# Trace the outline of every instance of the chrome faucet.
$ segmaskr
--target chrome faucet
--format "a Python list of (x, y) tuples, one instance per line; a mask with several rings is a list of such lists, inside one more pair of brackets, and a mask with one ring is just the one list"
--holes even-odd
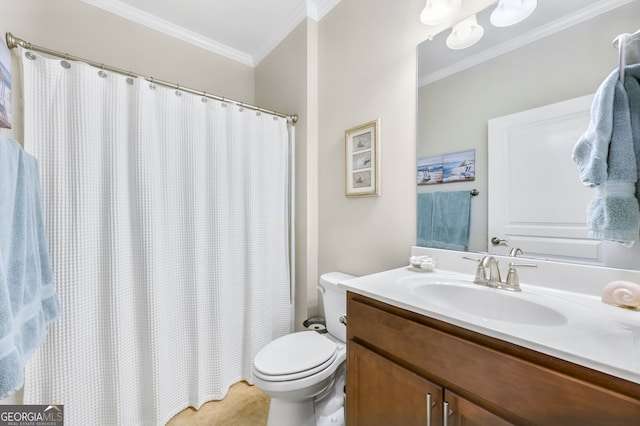
[[(501, 278), (498, 263), (494, 257), (487, 254), (480, 259), (476, 259), (464, 256), (463, 257), (464, 259), (476, 261), (477, 263), (476, 273), (474, 283), (492, 287), (501, 282)], [(489, 278), (487, 278), (486, 268), (489, 267)]]
[[(474, 283), (490, 287), (508, 290), (517, 292), (521, 291), (519, 284), (519, 279), (516, 268), (519, 267), (538, 267), (534, 264), (518, 264), (511, 262), (508, 270), (507, 279), (502, 283), (498, 262), (492, 255), (486, 255), (479, 259), (475, 259), (467, 257), (462, 257), (468, 260), (478, 261)], [(489, 270), (489, 276), (487, 279), (487, 267)]]
[(501, 278), (500, 272), (497, 260), (492, 256), (485, 256), (481, 259), (480, 263), (483, 268), (489, 268), (489, 277), (485, 284), (491, 286), (498, 286), (502, 283)]
[(523, 251), (519, 248), (515, 247), (511, 249), (508, 255), (508, 256), (512, 257), (516, 257), (519, 255), (523, 255)]

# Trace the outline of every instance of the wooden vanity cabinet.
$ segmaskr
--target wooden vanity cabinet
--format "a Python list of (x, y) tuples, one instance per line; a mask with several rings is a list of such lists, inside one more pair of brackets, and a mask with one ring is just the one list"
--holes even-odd
[(392, 426), (429, 425), (433, 426), (508, 425), (600, 425), (613, 426), (640, 425), (640, 385), (534, 351), (386, 304), (348, 291), (347, 318), (347, 381), (346, 424), (350, 426)]
[(401, 366), (355, 342), (350, 342), (348, 367), (352, 369), (348, 381), (348, 425), (379, 425), (428, 426), (443, 425), (443, 413), (445, 409), (449, 414), (447, 420), (449, 426), (464, 425), (469, 426), (480, 425), (505, 426), (510, 424), (488, 411)]

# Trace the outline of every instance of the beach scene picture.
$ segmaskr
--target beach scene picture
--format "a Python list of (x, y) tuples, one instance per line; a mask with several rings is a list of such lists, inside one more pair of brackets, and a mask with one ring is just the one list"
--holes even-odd
[(471, 181), (475, 180), (475, 149), (462, 151), (433, 156), (419, 158), (417, 161), (417, 185), (423, 185), (438, 184), (442, 183), (462, 181)]
[(345, 178), (345, 195), (348, 197), (379, 195), (380, 191), (379, 186), (379, 172), (378, 168), (379, 158), (379, 120), (375, 120), (347, 130), (345, 132)]
[(0, 43), (0, 127), (11, 128), (12, 118), (11, 86), (11, 55), (9, 50), (4, 43)]

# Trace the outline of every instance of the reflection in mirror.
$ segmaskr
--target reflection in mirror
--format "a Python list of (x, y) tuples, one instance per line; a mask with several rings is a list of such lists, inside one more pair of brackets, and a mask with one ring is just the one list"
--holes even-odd
[[(416, 186), (418, 193), (469, 190), (477, 188), (480, 194), (471, 200), (469, 251), (488, 252), (491, 237), (502, 238), (488, 234), (488, 195), (491, 189), (488, 184), (490, 169), (509, 168), (509, 164), (488, 164), (488, 122), (493, 119), (593, 94), (605, 78), (618, 66), (618, 52), (611, 43), (620, 33), (632, 33), (639, 30), (640, 2), (625, 0), (600, 1), (594, 0), (569, 0), (560, 2), (539, 2), (536, 10), (527, 20), (508, 28), (494, 28), (489, 22), (490, 8), (477, 15), (478, 23), (485, 28), (485, 36), (469, 49), (449, 50), (444, 43), (449, 31), (445, 31), (418, 45), (417, 159), (473, 149), (475, 153), (475, 181)], [(640, 269), (640, 243), (621, 251), (615, 243), (603, 242), (597, 250), (615, 250), (615, 256), (604, 256), (607, 266)], [(545, 164), (531, 164), (532, 170), (521, 173), (546, 173)], [(535, 196), (544, 198), (545, 185), (534, 185), (529, 191), (541, 191)], [(577, 166), (567, 157), (567, 166), (575, 170), (575, 179), (579, 180)], [(525, 252), (525, 256), (545, 257), (543, 248), (534, 254)], [(567, 200), (584, 203), (568, 192)], [(503, 242), (505, 253), (514, 248)]]

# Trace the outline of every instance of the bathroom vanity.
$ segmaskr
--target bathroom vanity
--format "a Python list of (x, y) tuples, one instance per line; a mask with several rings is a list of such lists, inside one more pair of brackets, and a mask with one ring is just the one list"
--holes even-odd
[[(513, 303), (520, 312), (508, 311), (514, 322), (500, 316), (500, 302), (483, 314), (462, 312), (440, 300), (438, 294), (420, 295), (420, 286), (460, 287), (481, 305), (491, 304), (472, 283), (466, 284), (468, 277), (443, 274), (417, 273), (402, 268), (345, 282), (343, 287), (347, 289), (348, 346), (347, 353), (347, 425), (358, 425), (627, 425), (640, 424), (640, 311), (632, 312), (609, 306), (599, 306), (599, 299), (587, 294), (575, 294), (575, 303), (556, 290), (524, 286), (522, 295), (506, 295), (506, 303)], [(495, 294), (501, 300), (504, 290), (487, 289), (490, 298)], [(523, 301), (537, 305), (528, 307)], [(610, 322), (602, 321), (607, 315)]]

